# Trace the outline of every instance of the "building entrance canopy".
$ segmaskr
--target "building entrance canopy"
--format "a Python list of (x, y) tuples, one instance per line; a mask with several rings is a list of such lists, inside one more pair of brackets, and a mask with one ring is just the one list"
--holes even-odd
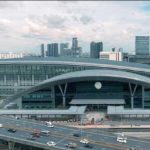
[(123, 99), (72, 99), (72, 102), (71, 100), (70, 104), (75, 105), (83, 105), (94, 104), (109, 105), (121, 105), (125, 104), (125, 100)]

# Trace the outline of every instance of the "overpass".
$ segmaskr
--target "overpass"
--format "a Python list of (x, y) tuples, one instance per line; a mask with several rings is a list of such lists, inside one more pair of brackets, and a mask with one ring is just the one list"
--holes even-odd
[[(15, 150), (15, 144), (18, 143), (26, 145), (33, 146), (38, 148), (42, 148), (44, 150), (66, 150), (66, 149), (65, 145), (69, 143), (69, 142), (73, 142), (77, 143), (77, 148), (75, 149), (82, 150), (87, 150), (87, 148), (83, 146), (85, 145), (79, 142), (81, 138), (75, 137), (72, 135), (75, 133), (80, 133), (79, 129), (57, 125), (56, 124), (54, 128), (49, 128), (44, 124), (40, 122), (31, 121), (23, 119), (17, 120), (13, 118), (9, 118), (1, 116), (0, 117), (0, 123), (3, 124), (3, 128), (0, 128), (0, 139), (6, 140), (7, 141), (9, 146), (9, 150)], [(82, 133), (82, 137), (84, 138), (88, 138), (88, 139), (93, 146), (93, 150), (99, 150), (103, 149), (108, 150), (125, 150), (131, 146), (133, 145), (137, 145), (137, 141), (140, 146), (144, 143), (144, 150), (149, 150), (150, 143), (145, 141), (139, 140), (128, 139), (130, 142), (125, 145), (121, 144), (116, 142), (116, 135), (111, 134), (98, 131), (94, 132), (83, 130)], [(47, 136), (40, 136), (39, 138), (35, 138), (35, 141), (30, 141), (32, 140), (26, 139), (30, 136), (33, 131), (40, 132), (43, 130), (51, 131), (49, 132), (51, 133)], [(56, 142), (56, 146), (54, 147), (49, 147), (47, 144), (48, 141), (52, 141)], [(8, 132), (8, 128), (12, 128), (16, 129), (16, 133), (12, 133)]]

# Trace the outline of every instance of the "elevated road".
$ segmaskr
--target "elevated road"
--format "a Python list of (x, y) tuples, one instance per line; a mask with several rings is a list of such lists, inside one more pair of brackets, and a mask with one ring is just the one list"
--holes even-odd
[[(7, 141), (11, 141), (9, 143), (13, 145), (12, 143), (19, 143), (45, 149), (55, 149), (59, 150), (68, 149), (64, 146), (70, 142), (76, 142), (78, 147), (75, 149), (82, 150), (86, 150), (89, 148), (84, 147), (84, 144), (80, 143), (80, 137), (75, 137), (74, 138), (73, 133), (82, 133), (82, 137), (84, 137), (88, 139), (93, 146), (93, 150), (126, 150), (130, 147), (137, 147), (143, 150), (149, 150), (150, 144), (148, 140), (129, 138), (128, 137), (127, 144), (123, 144), (116, 141), (117, 135), (112, 134), (107, 132), (102, 132), (98, 129), (94, 130), (82, 130), (82, 132), (78, 129), (70, 127), (66, 127), (61, 125), (57, 125), (56, 124), (54, 128), (51, 128), (47, 127), (44, 123), (40, 122), (35, 122), (23, 119), (17, 120), (14, 118), (8, 118), (0, 116), (0, 122), (4, 127), (0, 129), (0, 139), (3, 139)], [(35, 138), (35, 142), (26, 138), (30, 137), (32, 132), (35, 131), (39, 132), (43, 131), (44, 130), (50, 131), (50, 134), (47, 136), (40, 136), (39, 138)], [(56, 142), (56, 146), (52, 148), (47, 145), (47, 141), (52, 141)], [(8, 128), (13, 128), (17, 130), (15, 133), (8, 132)]]

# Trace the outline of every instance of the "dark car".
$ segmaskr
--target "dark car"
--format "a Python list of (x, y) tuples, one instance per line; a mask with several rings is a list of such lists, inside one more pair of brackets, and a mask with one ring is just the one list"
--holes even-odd
[(75, 143), (69, 142), (71, 143), (66, 144), (66, 147), (71, 148), (73, 149), (77, 147), (77, 144)]
[(84, 147), (88, 148), (92, 148), (94, 147), (90, 144), (85, 144)]
[(17, 131), (14, 129), (10, 129), (12, 128), (8, 129), (8, 132), (15, 133)]
[(33, 132), (31, 133), (32, 137), (40, 137), (40, 133), (38, 132)]
[(80, 134), (76, 133), (74, 133), (73, 136), (78, 137), (80, 137)]

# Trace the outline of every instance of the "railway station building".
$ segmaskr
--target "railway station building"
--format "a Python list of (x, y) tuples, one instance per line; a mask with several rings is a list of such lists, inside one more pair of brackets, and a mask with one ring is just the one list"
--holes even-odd
[(104, 60), (85, 58), (67, 58), (62, 57), (58, 58), (27, 58), (7, 60), (0, 60), (0, 96), (6, 96), (10, 103), (11, 102), (17, 101), (20, 108), (25, 109), (57, 109), (68, 108), (71, 106), (87, 106), (87, 110), (106, 110), (108, 106), (122, 106), (128, 109), (150, 109), (150, 66), (142, 64)]

